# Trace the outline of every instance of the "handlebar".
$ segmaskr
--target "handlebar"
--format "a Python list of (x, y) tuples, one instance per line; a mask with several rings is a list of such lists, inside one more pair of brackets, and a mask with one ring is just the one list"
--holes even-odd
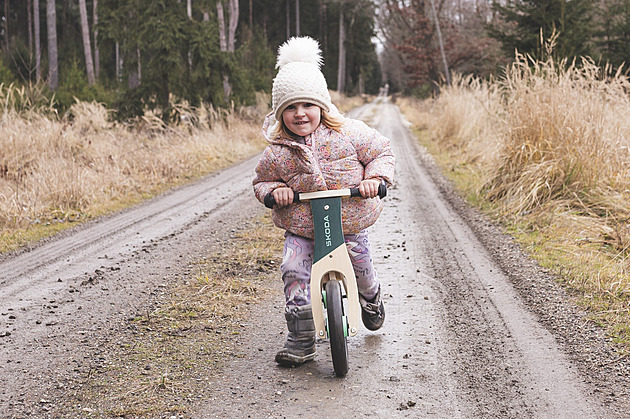
[[(333, 190), (310, 192), (305, 192), (295, 193), (294, 196), (293, 203), (297, 203), (314, 199), (333, 197), (362, 197), (358, 187), (355, 188)], [(276, 204), (275, 199), (271, 192), (264, 197), (264, 205), (268, 208), (272, 209)], [(378, 190), (378, 195), (382, 200), (387, 194), (387, 185), (382, 181)]]

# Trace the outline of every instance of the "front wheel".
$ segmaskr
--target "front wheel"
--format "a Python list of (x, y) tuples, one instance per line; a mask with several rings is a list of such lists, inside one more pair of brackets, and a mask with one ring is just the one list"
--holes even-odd
[(328, 332), (334, 369), (336, 376), (341, 377), (345, 376), (348, 371), (347, 331), (347, 320), (344, 314), (341, 287), (340, 281), (333, 280), (326, 283), (326, 303), (328, 326)]

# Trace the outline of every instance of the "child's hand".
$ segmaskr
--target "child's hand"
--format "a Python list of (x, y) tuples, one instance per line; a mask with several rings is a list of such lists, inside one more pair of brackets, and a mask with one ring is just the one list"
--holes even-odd
[(278, 207), (282, 207), (287, 206), (293, 203), (294, 196), (293, 189), (286, 187), (282, 187), (274, 190), (272, 193)]
[(360, 182), (359, 189), (361, 195), (365, 198), (373, 198), (378, 196), (378, 191), (380, 184), (380, 180), (376, 179), (367, 179)]

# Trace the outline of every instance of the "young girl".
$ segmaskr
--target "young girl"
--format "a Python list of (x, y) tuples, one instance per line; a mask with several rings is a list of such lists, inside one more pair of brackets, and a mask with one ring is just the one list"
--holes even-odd
[(285, 317), (289, 331), (285, 345), (276, 355), (276, 361), (282, 365), (298, 365), (315, 358), (315, 330), (311, 308), (310, 291), (310, 273), (313, 255), (313, 225), (309, 203), (293, 203), (293, 193), (357, 187), (364, 198), (351, 198), (342, 200), (342, 214), (345, 239), (356, 275), (364, 325), (371, 330), (377, 330), (382, 326), (385, 314), (379, 281), (373, 268), (367, 230), (377, 219), (382, 209), (382, 203), (377, 196), (379, 184), (383, 181), (391, 185), (394, 172), (394, 159), (389, 140), (360, 121), (343, 117), (332, 103), (324, 76), (320, 70), (322, 60), (318, 42), (308, 37), (291, 38), (280, 47), (276, 66), (279, 70), (272, 87), (272, 112), (267, 116), (263, 125), (263, 134), (269, 142), (258, 164), (253, 184), (256, 196), (262, 202), (267, 194), (272, 193), (277, 204), (272, 211), (273, 223), (286, 231), (283, 258), (281, 268), (286, 302)]

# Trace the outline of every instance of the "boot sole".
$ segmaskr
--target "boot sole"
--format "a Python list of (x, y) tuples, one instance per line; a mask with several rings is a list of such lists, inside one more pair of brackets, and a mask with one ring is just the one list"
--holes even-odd
[(283, 366), (295, 366), (300, 365), (313, 360), (315, 357), (315, 353), (304, 356), (297, 356), (290, 354), (286, 353), (284, 354), (277, 354), (275, 358), (277, 363)]

